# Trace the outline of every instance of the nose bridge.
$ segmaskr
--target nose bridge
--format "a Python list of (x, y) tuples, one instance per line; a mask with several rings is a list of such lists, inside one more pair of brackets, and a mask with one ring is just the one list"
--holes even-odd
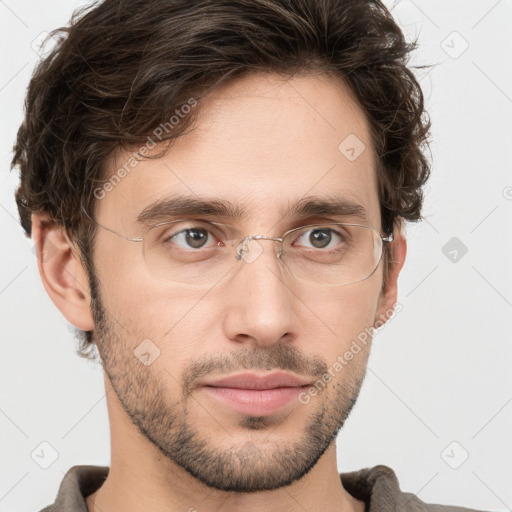
[(231, 282), (230, 307), (225, 318), (226, 333), (230, 339), (240, 341), (249, 339), (261, 346), (267, 346), (278, 342), (286, 335), (291, 336), (296, 330), (294, 308), (293, 304), (294, 298), (288, 284), (284, 282), (284, 273), (280, 271), (283, 267), (274, 250), (265, 255), (265, 242), (274, 243), (282, 242), (281, 238), (269, 237), (262, 235), (253, 235), (243, 240), (239, 246), (243, 249), (245, 244), (245, 251), (239, 259), (241, 266)]
[[(279, 253), (278, 251), (277, 255), (278, 259), (281, 256), (283, 239), (276, 237), (270, 237), (263, 235), (251, 235), (248, 236), (240, 242), (236, 249), (236, 253), (235, 258), (238, 260), (244, 259), (248, 263), (253, 261), (263, 252), (263, 248), (258, 244), (250, 244), (254, 241), (263, 240), (278, 242)], [(253, 250), (251, 255), (251, 245)]]
[(272, 237), (268, 237), (264, 235), (255, 235), (251, 237), (248, 237), (253, 239), (260, 240), (270, 240), (277, 241), (281, 242), (283, 240), (280, 238)]

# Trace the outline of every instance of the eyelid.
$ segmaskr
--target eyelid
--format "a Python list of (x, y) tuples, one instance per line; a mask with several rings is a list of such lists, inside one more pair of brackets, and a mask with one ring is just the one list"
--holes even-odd
[[(149, 231), (162, 227), (169, 226), (169, 230), (172, 226), (182, 223), (185, 225), (177, 228), (175, 234), (187, 229), (192, 229), (198, 227), (209, 231), (212, 235), (217, 236), (219, 228), (220, 229), (224, 230), (224, 237), (227, 233), (227, 241), (235, 241), (241, 236), (238, 230), (230, 225), (225, 223), (216, 222), (203, 219), (191, 218), (183, 218), (170, 221), (161, 222), (150, 227)], [(212, 232), (213, 229), (217, 232)]]
[[(188, 227), (203, 227), (203, 225), (208, 225), (222, 229), (227, 229), (229, 232), (235, 234), (228, 238), (230, 240), (237, 240), (251, 235), (244, 235), (243, 232), (229, 224), (195, 217), (187, 217), (183, 218), (164, 221), (148, 226), (146, 232), (159, 227), (167, 225), (173, 225), (181, 223), (187, 223), (191, 225)], [(325, 227), (338, 224), (352, 224), (351, 222), (328, 219), (319, 219), (317, 218), (313, 220), (298, 220), (296, 226), (288, 229), (278, 236), (281, 237), (295, 231), (307, 228), (311, 229), (317, 227)], [(265, 233), (256, 233), (260, 235)]]
[(336, 236), (342, 239), (346, 238), (346, 235), (342, 226), (334, 226), (331, 224), (326, 223), (324, 224), (316, 224), (304, 226), (297, 228), (290, 233), (286, 234), (289, 239), (289, 242), (293, 242), (301, 238), (306, 234), (311, 231), (318, 229), (325, 228), (330, 231)]
[[(351, 223), (336, 222), (327, 220), (325, 221), (318, 221), (300, 225), (291, 229), (287, 230), (284, 234), (289, 235), (290, 232), (296, 232), (302, 230), (300, 229), (305, 229), (310, 230), (316, 228), (329, 228), (335, 231), (344, 231), (343, 224), (349, 224)], [(340, 223), (342, 226), (339, 226)]]

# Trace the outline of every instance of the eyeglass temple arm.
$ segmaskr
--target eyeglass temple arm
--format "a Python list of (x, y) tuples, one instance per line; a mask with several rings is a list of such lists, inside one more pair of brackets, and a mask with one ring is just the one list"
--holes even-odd
[(83, 207), (84, 206), (81, 206), (81, 210), (84, 215), (92, 222), (102, 228), (128, 241), (137, 242), (141, 242), (144, 240), (141, 238), (135, 238), (127, 237), (103, 225), (94, 219), (87, 213)]
[(392, 231), (388, 236), (384, 237), (382, 237), (382, 241), (385, 243), (389, 243), (393, 242), (394, 238), (394, 234)]

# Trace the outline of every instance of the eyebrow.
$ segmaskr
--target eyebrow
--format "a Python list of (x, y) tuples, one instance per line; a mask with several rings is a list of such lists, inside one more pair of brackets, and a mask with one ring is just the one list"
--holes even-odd
[[(147, 206), (137, 217), (137, 222), (147, 225), (151, 225), (166, 220), (171, 217), (195, 215), (206, 217), (220, 217), (238, 220), (243, 220), (249, 218), (247, 203), (233, 203), (227, 200), (200, 198), (184, 195), (178, 195), (161, 199)], [(345, 198), (335, 196), (315, 197), (308, 196), (293, 202), (289, 202), (287, 207), (281, 209), (279, 213), (282, 218), (303, 218), (319, 216), (355, 217), (367, 222), (368, 216), (366, 209), (362, 205)]]

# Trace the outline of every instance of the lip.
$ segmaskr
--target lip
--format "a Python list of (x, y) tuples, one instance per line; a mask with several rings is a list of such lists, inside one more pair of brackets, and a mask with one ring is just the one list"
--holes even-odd
[(272, 374), (260, 375), (253, 373), (246, 372), (246, 373), (237, 374), (211, 381), (206, 382), (202, 385), (217, 387), (224, 387), (259, 390), (270, 389), (285, 387), (300, 387), (312, 384), (311, 379), (307, 379), (283, 372), (277, 372)]
[(209, 382), (203, 384), (202, 389), (212, 398), (238, 412), (244, 414), (259, 416), (265, 416), (277, 413), (293, 400), (297, 398), (298, 394), (311, 384), (311, 380), (307, 380), (287, 373), (281, 372), (263, 376), (252, 373), (246, 373), (229, 376)]

